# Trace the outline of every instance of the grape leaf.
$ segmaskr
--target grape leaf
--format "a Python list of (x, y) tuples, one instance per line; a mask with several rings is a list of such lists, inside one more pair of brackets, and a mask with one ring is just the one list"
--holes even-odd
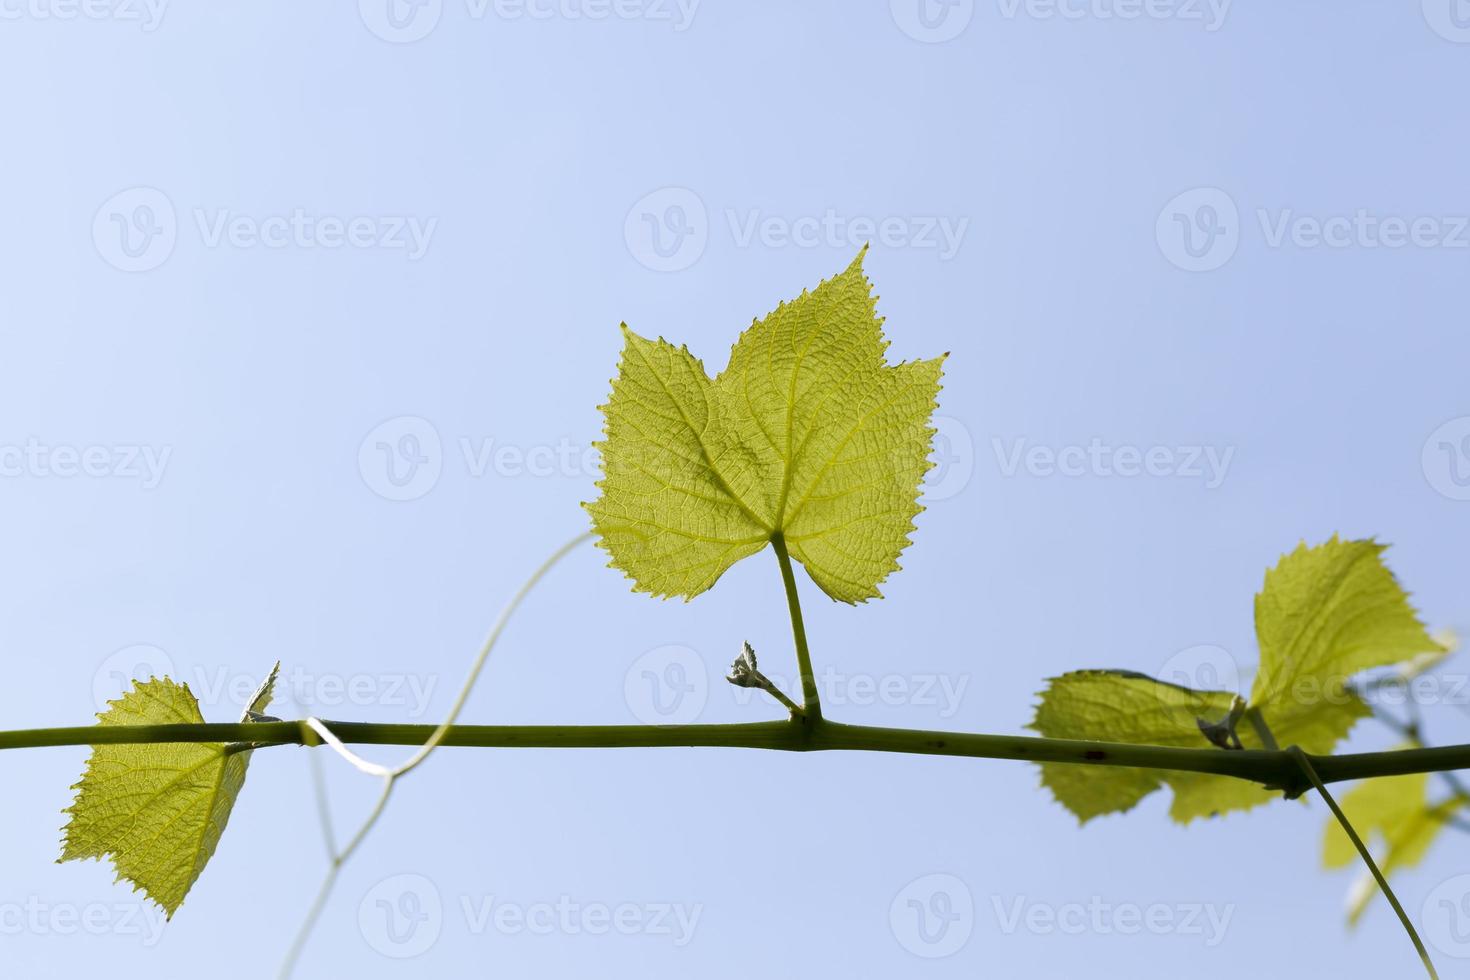
[[(78, 791), (69, 813), (60, 861), (111, 856), (118, 879), (127, 878), (172, 917), (214, 853), (244, 781), (250, 750), (217, 742), (95, 745), (81, 781), (71, 787)], [(198, 703), (186, 684), (178, 684), (166, 677), (139, 682), (98, 717), (100, 726), (204, 723)], [(280, 663), (276, 664), (247, 706), (240, 721), (247, 722), (269, 704)]]
[(1273, 704), (1279, 713), (1312, 701), (1316, 692), (1338, 687), (1365, 669), (1393, 664), (1442, 648), (1426, 632), (1393, 575), (1380, 558), (1386, 546), (1372, 540), (1343, 540), (1334, 535), (1326, 544), (1310, 548), (1303, 543), (1268, 572), (1263, 590), (1256, 596), (1255, 619), (1261, 662), (1250, 694), (1253, 704)]
[[(1373, 847), (1375, 838), (1383, 841), (1376, 859), (1384, 876), (1420, 862), (1449, 818), (1463, 805), (1461, 800), (1451, 798), (1435, 804), (1428, 801), (1429, 774), (1424, 773), (1369, 779), (1359, 783), (1339, 799), (1339, 805), (1369, 847)], [(1355, 847), (1335, 819), (1329, 819), (1324, 830), (1323, 847), (1323, 866), (1330, 869), (1357, 863), (1358, 857)], [(1349, 890), (1348, 913), (1349, 925), (1356, 925), (1371, 899), (1379, 890), (1371, 875), (1366, 872)]]
[[(1366, 669), (1399, 663), (1440, 647), (1427, 633), (1381, 556), (1384, 546), (1372, 541), (1344, 541), (1336, 537), (1312, 549), (1303, 544), (1270, 570), (1254, 607), (1262, 661), (1247, 707), (1233, 730), (1241, 748), (1270, 748), (1262, 728), (1275, 746), (1298, 745), (1309, 753), (1328, 753), (1371, 708), (1348, 686), (1349, 679)], [(1215, 745), (1200, 726), (1219, 723), (1235, 697), (1231, 692), (1194, 691), (1127, 671), (1086, 671), (1055, 678), (1044, 692), (1031, 727), (1045, 736), (1206, 748)], [(1084, 774), (1062, 764), (1044, 764), (1043, 783), (1083, 822), (1102, 813), (1128, 810), (1144, 796), (1166, 783), (1174, 792), (1170, 815), (1180, 822), (1266, 803), (1276, 795), (1260, 786), (1234, 778), (1192, 773), (1152, 772), (1095, 767)]]
[(738, 338), (726, 369), (712, 380), (687, 348), (643, 338), (623, 326), (625, 345), (605, 415), (600, 499), (585, 505), (610, 563), (633, 580), (635, 591), (690, 599), (711, 587), (731, 565), (763, 548), (778, 534), (815, 582), (833, 599), (853, 603), (881, 596), (877, 586), (895, 569), (922, 507), (916, 502), (933, 432), (929, 422), (940, 386), (943, 357), (890, 365), (870, 283), (862, 271), (862, 251), (846, 270), (756, 322)]
[[(1048, 737), (1099, 740), (1207, 749), (1212, 745), (1198, 726), (1199, 718), (1211, 723), (1227, 717), (1237, 696), (1223, 691), (1197, 691), (1129, 671), (1090, 670), (1073, 672), (1051, 679), (1030, 726)], [(1042, 764), (1042, 782), (1083, 822), (1104, 813), (1127, 811), (1172, 775), (1159, 770), (1058, 764)]]

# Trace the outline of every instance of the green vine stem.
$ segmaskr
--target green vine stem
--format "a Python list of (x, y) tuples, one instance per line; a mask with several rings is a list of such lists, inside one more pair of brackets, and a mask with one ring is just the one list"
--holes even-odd
[(1431, 980), (1438, 980), (1438, 975), (1427, 950), (1410, 920), (1368, 849), (1317, 773), (1308, 755), (1295, 744), (1286, 750), (1321, 796), (1355, 847), (1408, 934)]
[[(1197, 749), (1096, 741), (876, 727), (826, 722), (817, 728), (790, 721), (672, 726), (622, 725), (559, 726), (515, 725), (454, 725), (442, 730), (441, 746), (499, 748), (583, 748), (732, 747), (792, 751), (866, 751), (1146, 768), (1230, 776), (1276, 788), (1294, 797), (1312, 786), (1289, 751)], [(275, 745), (315, 745), (322, 740), (298, 721), (275, 722), (63, 727), (0, 732), (0, 749), (115, 744), (252, 741), (260, 751)], [(1470, 743), (1415, 749), (1307, 757), (1324, 783), (1415, 773), (1470, 769)], [(330, 721), (324, 723), (345, 744), (423, 746), (441, 726)]]
[(782, 532), (778, 531), (772, 535), (772, 543), (779, 563), (791, 620), (794, 641), (802, 683), (804, 720), (813, 728), (821, 727), (822, 719), (820, 700), (810, 656), (793, 568)]

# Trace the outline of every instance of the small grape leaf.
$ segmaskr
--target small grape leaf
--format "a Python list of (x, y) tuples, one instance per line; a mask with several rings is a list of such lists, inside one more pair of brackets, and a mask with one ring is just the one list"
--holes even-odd
[(1255, 603), (1255, 621), (1261, 661), (1249, 698), (1254, 705), (1273, 705), (1272, 724), (1278, 723), (1281, 712), (1311, 707), (1319, 692), (1330, 692), (1364, 670), (1393, 664), (1442, 648), (1427, 633), (1394, 576), (1380, 558), (1387, 546), (1372, 540), (1343, 540), (1335, 535), (1326, 543), (1310, 548), (1303, 543), (1270, 570)]
[[(250, 750), (237, 745), (214, 743), (95, 745), (81, 780), (71, 788), (78, 791), (69, 813), (60, 861), (111, 856), (119, 880), (127, 878), (172, 917), (214, 853), (244, 781)], [(166, 677), (139, 682), (98, 716), (100, 726), (204, 723), (198, 703), (186, 684), (178, 684)], [(246, 707), (241, 722), (248, 722), (269, 705), (280, 663), (276, 664)]]
[[(1256, 600), (1256, 624), (1262, 659), (1244, 717), (1260, 721), (1278, 746), (1298, 745), (1309, 753), (1328, 753), (1371, 708), (1348, 686), (1351, 677), (1369, 668), (1396, 664), (1440, 647), (1427, 633), (1381, 556), (1384, 546), (1370, 540), (1344, 541), (1335, 536), (1318, 547), (1300, 546), (1271, 569)], [(1031, 726), (1045, 736), (1206, 748), (1214, 746), (1200, 726), (1217, 724), (1229, 711), (1233, 692), (1194, 691), (1138, 674), (1116, 671), (1085, 671), (1053, 679), (1044, 693)], [(1244, 780), (1204, 774), (1089, 768), (1044, 763), (1042, 781), (1082, 822), (1104, 813), (1126, 810), (1164, 783), (1174, 791), (1170, 815), (1180, 822), (1263, 804), (1277, 795)], [(1243, 721), (1234, 729), (1242, 748), (1269, 748), (1255, 723)]]
[(739, 336), (725, 370), (712, 380), (687, 348), (645, 339), (623, 326), (624, 348), (605, 415), (600, 498), (585, 505), (610, 563), (634, 581), (634, 590), (690, 599), (711, 587), (732, 564), (763, 549), (778, 533), (818, 585), (833, 599), (853, 603), (881, 596), (877, 587), (898, 565), (921, 507), (916, 501), (934, 431), (929, 424), (940, 386), (943, 357), (890, 365), (871, 287), (861, 268), (865, 248), (845, 271), (773, 311)]
[[(1421, 861), (1445, 824), (1464, 803), (1454, 797), (1435, 804), (1428, 800), (1429, 773), (1418, 773), (1366, 780), (1359, 783), (1339, 799), (1339, 806), (1371, 849), (1376, 839), (1382, 841), (1375, 859), (1386, 878), (1397, 870), (1414, 866)], [(1355, 847), (1335, 819), (1329, 819), (1324, 829), (1322, 860), (1325, 868), (1334, 869), (1357, 863), (1359, 859)], [(1348, 894), (1348, 919), (1350, 925), (1356, 925), (1371, 899), (1379, 890), (1370, 873), (1364, 872), (1362, 879), (1355, 881)]]

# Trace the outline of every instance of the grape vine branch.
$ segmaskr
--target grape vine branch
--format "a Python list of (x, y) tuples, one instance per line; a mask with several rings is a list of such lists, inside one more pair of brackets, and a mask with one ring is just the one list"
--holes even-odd
[[(0, 732), (0, 750), (88, 744), (93, 748), (65, 829), (61, 860), (105, 857), (173, 916), (215, 850), (256, 749), (323, 745), (381, 785), (375, 804), (344, 844), (338, 845), (316, 755), (311, 768), (329, 866), (280, 971), (289, 976), (346, 863), (376, 826), (397, 784), (441, 747), (585, 749), (703, 747), (800, 752), (853, 751), (1018, 760), (1040, 765), (1043, 784), (1081, 821), (1126, 810), (1165, 785), (1173, 792), (1170, 814), (1181, 823), (1317, 791), (1392, 906), (1432, 979), (1436, 969), (1384, 873), (1417, 861), (1440, 826), (1461, 826), (1457, 813), (1470, 799), (1453, 771), (1470, 768), (1470, 745), (1426, 746), (1415, 703), (1407, 723), (1383, 716), (1409, 743), (1394, 751), (1338, 754), (1334, 750), (1358, 720), (1377, 713), (1367, 694), (1406, 687), (1450, 653), (1453, 645), (1430, 636), (1372, 539), (1302, 543), (1268, 571), (1254, 606), (1260, 659), (1250, 692), (1201, 690), (1127, 670), (1076, 670), (1049, 679), (1027, 736), (887, 728), (836, 722), (824, 717), (792, 561), (831, 599), (851, 604), (876, 598), (914, 532), (944, 357), (891, 364), (861, 252), (848, 269), (756, 322), (739, 337), (725, 370), (712, 379), (686, 347), (644, 338), (623, 327), (624, 350), (605, 416), (600, 498), (585, 505), (593, 527), (555, 551), (513, 595), (490, 630), (444, 720), (436, 726), (267, 717), (279, 663), (264, 679), (237, 724), (205, 723), (189, 687), (161, 677), (136, 682), (90, 726)], [(470, 725), (458, 720), (495, 646), (521, 602), (565, 555), (593, 538), (640, 592), (689, 600), (711, 588), (730, 566), (771, 546), (779, 566), (801, 685), (799, 704), (761, 674), (749, 643), (732, 666), (731, 684), (763, 690), (789, 712), (785, 721), (677, 725)], [(411, 746), (403, 762), (389, 765), (364, 758), (352, 745)], [(1336, 802), (1327, 783), (1406, 776), (1413, 785), (1364, 782)], [(1435, 803), (1425, 792), (1430, 772), (1441, 773), (1453, 794)], [(1363, 837), (1376, 832), (1388, 837), (1382, 870)], [(1343, 848), (1329, 837), (1323, 862), (1335, 867)]]
[[(1293, 797), (1311, 787), (1288, 750), (1221, 750), (1023, 736), (849, 725), (825, 719), (672, 726), (626, 725), (450, 725), (436, 744), (443, 747), (592, 749), (599, 748), (708, 747), (796, 751), (867, 751), (1099, 766), (1131, 767), (1228, 776), (1267, 786)], [(237, 742), (260, 748), (283, 745), (319, 745), (324, 740), (302, 720), (242, 724), (230, 723), (58, 727), (0, 732), (0, 749), (93, 745)], [(1470, 769), (1470, 743), (1428, 748), (1307, 756), (1324, 783), (1408, 774)], [(424, 746), (441, 726), (328, 721), (324, 723), (345, 744)]]

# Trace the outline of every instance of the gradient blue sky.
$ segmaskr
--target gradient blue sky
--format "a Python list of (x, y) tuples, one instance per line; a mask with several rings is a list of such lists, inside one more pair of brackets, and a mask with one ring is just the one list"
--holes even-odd
[[(831, 717), (858, 722), (1014, 733), (1046, 677), (1082, 665), (1248, 677), (1255, 657), (1250, 601), (1265, 568), (1300, 539), (1377, 535), (1431, 625), (1470, 625), (1463, 561), (1470, 543), (1470, 336), (1463, 327), (1470, 13), (1447, 0), (1227, 5), (1166, 0), (757, 2), (434, 0), (224, 5), (0, 0), (0, 75), (6, 86), (0, 249), (0, 494), (9, 560), (0, 569), (1, 720), (6, 728), (85, 723), (122, 674), (156, 661), (192, 685), (212, 720), (227, 720), (271, 661), (285, 662), (290, 715), (437, 721), (497, 607), (547, 553), (582, 529), (593, 477), (584, 458), (618, 350), (617, 322), (684, 341), (715, 370), (749, 319), (846, 265), (863, 238), (896, 358), (951, 352), (942, 400), (945, 463), (888, 598), (854, 610), (801, 585)], [(1319, 871), (1320, 803), (1284, 804), (1183, 829), (1167, 822), (1165, 795), (1080, 830), (1022, 764), (944, 759), (699, 750), (446, 752), (411, 776), (341, 882), (302, 964), (301, 977), (1254, 977), (1411, 975), (1412, 950), (1381, 902), (1350, 935), (1340, 913), (1350, 876)], [(85, 749), (5, 753), (0, 859), (0, 972), (13, 977), (258, 977), (273, 971), (324, 867), (304, 751), (261, 753), (217, 855), (165, 931), (101, 865), (53, 865), (61, 816)], [(587, 547), (558, 568), (511, 628), (465, 716), (483, 722), (632, 722), (667, 709), (707, 722), (780, 717), (719, 679), (744, 638), (775, 676), (794, 671), (775, 560), (762, 553), (690, 605), (639, 597)], [(1404, 903), (1418, 916), (1470, 869), (1470, 850), (1456, 837), (1401, 880)], [(326, 757), (339, 827), (363, 814), (372, 786)], [(1470, 921), (1425, 922), (1447, 977), (1467, 974), (1455, 931)], [(1161, 447), (1152, 474), (1075, 461), (1093, 443), (1123, 457)], [(1465, 714), (1445, 705), (1430, 712), (1433, 739), (1465, 740)], [(1129, 912), (1159, 905), (1175, 926), (1128, 931)], [(557, 904), (574, 908), (545, 931), (512, 925)], [(1352, 744), (1385, 747), (1389, 734), (1365, 722)]]

